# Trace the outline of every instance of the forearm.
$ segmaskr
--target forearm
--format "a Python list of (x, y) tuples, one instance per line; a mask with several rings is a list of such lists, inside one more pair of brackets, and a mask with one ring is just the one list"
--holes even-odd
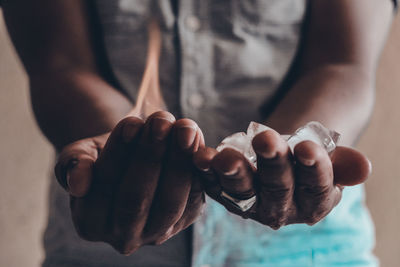
[(94, 15), (94, 11), (87, 6), (88, 1), (70, 0), (42, 0), (38, 1), (18, 0), (4, 0), (3, 5), (4, 15), (7, 27), (15, 47), (28, 74), (30, 85), (32, 104), (36, 117), (42, 130), (52, 143), (58, 148), (78, 139), (99, 134), (111, 130), (114, 125), (129, 112), (132, 103), (102, 78), (105, 73), (104, 62), (105, 55), (101, 48), (102, 39), (95, 34), (98, 26), (95, 22), (90, 23), (90, 19)]
[(316, 68), (301, 76), (280, 102), (279, 104), (266, 120), (266, 124), (284, 134), (291, 133), (299, 127), (312, 120), (319, 121), (327, 127), (335, 130), (342, 134), (341, 144), (346, 145), (354, 144), (363, 129), (366, 125), (372, 111), (374, 100), (374, 75), (365, 71), (353, 65), (337, 64), (327, 65)]
[(297, 61), (292, 71), (292, 80), (295, 81), (267, 119), (267, 123), (282, 133), (290, 133), (310, 120), (318, 120), (328, 127), (342, 133), (342, 139), (341, 144), (348, 145), (354, 144), (367, 122), (372, 110), (374, 99), (374, 85), (379, 56), (384, 44), (392, 20), (393, 6), (391, 1), (359, 0), (334, 0), (310, 0), (308, 8), (308, 19), (303, 28), (303, 35)]
[(30, 77), (31, 97), (32, 105), (35, 115), (40, 127), (45, 135), (56, 148), (60, 148), (67, 144), (79, 139), (104, 133), (110, 131), (116, 124), (121, 119), (129, 112), (132, 107), (131, 102), (123, 95), (97, 75), (89, 72), (82, 72), (77, 70), (60, 73), (47, 76), (45, 72), (40, 75), (34, 75)]

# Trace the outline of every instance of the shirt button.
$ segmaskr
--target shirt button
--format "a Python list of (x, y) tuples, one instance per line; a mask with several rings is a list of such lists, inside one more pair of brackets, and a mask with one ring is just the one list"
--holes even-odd
[(204, 98), (199, 94), (193, 94), (189, 97), (188, 102), (189, 100), (189, 105), (196, 109), (198, 109), (202, 107), (204, 103)]
[(197, 31), (201, 28), (201, 24), (200, 20), (196, 16), (190, 15), (186, 17), (185, 22), (186, 26), (191, 30), (193, 31)]

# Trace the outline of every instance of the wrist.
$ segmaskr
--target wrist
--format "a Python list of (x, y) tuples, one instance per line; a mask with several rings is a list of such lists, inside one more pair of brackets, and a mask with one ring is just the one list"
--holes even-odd
[(30, 82), (31, 88), (32, 106), (37, 120), (41, 129), (45, 135), (54, 146), (58, 148), (62, 147), (77, 140), (106, 133), (112, 129), (128, 112), (132, 106), (128, 99), (115, 89), (101, 79), (101, 77), (91, 74), (74, 72), (61, 75), (56, 75), (49, 78), (45, 76), (39, 76), (31, 77)]

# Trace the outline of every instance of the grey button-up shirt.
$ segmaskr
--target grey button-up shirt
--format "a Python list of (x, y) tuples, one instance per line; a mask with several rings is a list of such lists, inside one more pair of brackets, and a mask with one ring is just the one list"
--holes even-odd
[(115, 75), (126, 93), (135, 100), (145, 65), (147, 42), (147, 24), (151, 17), (159, 18), (162, 34), (162, 49), (160, 63), (160, 77), (161, 89), (169, 110), (178, 116), (188, 117), (196, 121), (204, 132), (208, 144), (215, 145), (225, 136), (234, 132), (244, 130), (251, 120), (260, 120), (261, 116), (258, 108), (275, 94), (292, 61), (298, 45), (300, 28), (302, 23), (305, 9), (305, 0), (226, 0), (178, 1), (176, 11), (170, 1), (124, 0), (117, 1), (97, 0), (104, 33), (104, 39), (109, 60)]
[[(235, 132), (245, 130), (251, 120), (259, 121), (263, 118), (259, 111), (261, 105), (268, 102), (276, 93), (292, 62), (297, 49), (306, 6), (306, 0), (153, 0), (95, 0), (103, 33), (104, 42), (109, 63), (122, 91), (135, 102), (145, 66), (148, 39), (146, 26), (152, 17), (158, 18), (162, 33), (162, 48), (159, 68), (161, 89), (169, 111), (178, 117), (188, 117), (196, 121), (203, 131), (208, 145), (215, 146), (224, 137)], [(53, 181), (51, 192), (49, 222), (45, 235), (46, 259), (45, 266), (187, 266), (191, 260), (193, 266), (245, 266), (249, 267), (268, 266), (376, 266), (370, 252), (373, 245), (373, 229), (367, 212), (362, 204), (362, 187), (354, 187), (344, 192), (342, 201), (326, 219), (312, 228), (305, 225), (294, 225), (275, 231), (250, 220), (244, 220), (227, 212), (222, 206), (210, 201), (205, 214), (193, 227), (193, 237), (186, 231), (159, 247), (144, 247), (130, 257), (122, 257), (105, 244), (93, 244), (79, 239), (76, 235), (69, 217), (68, 198)], [(193, 245), (191, 256), (188, 240)]]

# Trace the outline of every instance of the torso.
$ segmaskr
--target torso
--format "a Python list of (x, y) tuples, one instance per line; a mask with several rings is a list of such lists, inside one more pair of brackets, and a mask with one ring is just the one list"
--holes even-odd
[[(122, 91), (135, 101), (145, 65), (147, 42), (147, 24), (150, 18), (156, 16), (162, 30), (162, 49), (159, 69), (161, 90), (169, 110), (177, 117), (189, 117), (197, 122), (205, 134), (207, 145), (214, 146), (224, 137), (234, 132), (243, 131), (251, 120), (260, 121), (264, 118), (258, 109), (276, 94), (280, 84), (287, 73), (297, 51), (306, 5), (306, 0), (240, 0), (202, 1), (186, 0), (176, 1), (120, 0), (116, 1), (96, 0), (108, 60), (113, 73), (121, 87)], [(211, 200), (206, 213), (195, 226), (193, 240), (189, 232), (184, 232), (173, 240), (158, 248), (148, 247), (137, 258), (121, 257), (107, 245), (84, 242), (78, 239), (70, 222), (67, 197), (53, 184), (52, 188), (49, 225), (46, 234), (45, 243), (49, 259), (73, 262), (87, 262), (86, 266), (131, 266), (155, 266), (154, 257), (164, 264), (159, 266), (188, 266), (191, 259), (194, 266), (283, 266), (309, 266), (322, 261), (334, 262), (335, 257), (341, 257), (347, 248), (354, 255), (365, 255), (365, 263), (374, 263), (370, 256), (372, 230), (368, 215), (362, 204), (362, 188), (357, 187), (344, 194), (342, 202), (327, 219), (312, 228), (304, 225), (290, 226), (278, 231), (273, 231), (266, 227), (230, 214)], [(356, 224), (363, 224), (362, 231), (357, 230)], [(351, 255), (345, 254), (344, 261), (352, 259)], [(193, 241), (193, 256), (188, 244)], [(361, 241), (365, 242), (363, 246), (354, 245)], [(331, 239), (333, 233), (336, 238)]]

